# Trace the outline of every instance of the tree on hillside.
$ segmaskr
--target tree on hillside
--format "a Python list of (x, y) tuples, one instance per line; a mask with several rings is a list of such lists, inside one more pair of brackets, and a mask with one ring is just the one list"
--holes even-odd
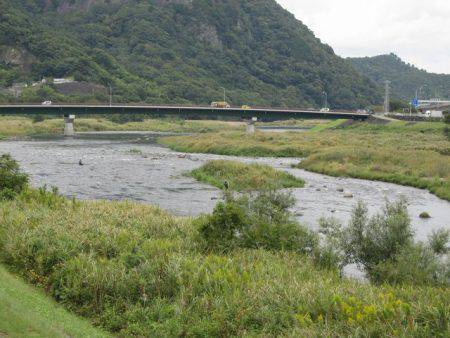
[[(381, 95), (376, 84), (360, 74), (346, 61), (336, 55), (330, 47), (321, 43), (308, 28), (273, 0), (244, 1), (228, 0), (223, 1), (199, 0), (184, 3), (164, 3), (160, 1), (115, 1), (111, 2), (80, 0), (47, 3), (37, 0), (3, 0), (5, 5), (0, 14), (0, 45), (9, 50), (21, 50), (31, 61), (20, 66), (18, 72), (28, 81), (49, 77), (74, 77), (75, 79), (114, 87), (114, 102), (181, 103), (208, 104), (222, 96), (222, 87), (227, 89), (227, 97), (231, 104), (295, 107), (321, 107), (324, 91), (328, 92), (331, 108), (362, 108), (380, 101)], [(5, 73), (9, 79), (15, 70), (0, 61), (0, 74)]]

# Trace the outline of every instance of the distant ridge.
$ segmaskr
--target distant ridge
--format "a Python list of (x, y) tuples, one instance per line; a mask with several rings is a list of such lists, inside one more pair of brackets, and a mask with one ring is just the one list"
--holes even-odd
[(360, 73), (381, 85), (387, 80), (391, 81), (392, 91), (394, 96), (401, 99), (408, 100), (412, 99), (415, 95), (416, 90), (420, 87), (424, 86), (421, 92), (422, 98), (428, 98), (437, 96), (443, 98), (450, 98), (450, 74), (440, 74), (430, 73), (405, 62), (395, 54), (389, 54), (372, 57), (356, 58), (347, 58)]

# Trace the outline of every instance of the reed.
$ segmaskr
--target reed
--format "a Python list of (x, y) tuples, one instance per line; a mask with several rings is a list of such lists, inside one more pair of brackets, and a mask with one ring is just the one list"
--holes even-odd
[[(146, 118), (141, 121), (121, 123), (115, 122), (103, 117), (91, 117), (87, 118), (79, 117), (75, 121), (75, 128), (77, 132), (98, 131), (146, 131), (163, 132), (198, 133), (213, 132), (227, 130), (244, 130), (244, 123), (236, 122), (208, 121), (188, 121), (176, 118), (152, 119)], [(42, 121), (33, 121), (33, 119), (26, 117), (6, 116), (0, 118), (0, 136), (7, 137), (38, 135), (43, 135), (62, 134), (64, 130), (64, 122), (62, 118), (43, 118)]]
[(242, 156), (297, 157), (302, 158), (297, 167), (304, 169), (333, 176), (343, 176), (382, 181), (406, 185), (428, 190), (442, 199), (450, 200), (450, 143), (444, 135), (445, 123), (417, 123), (393, 122), (387, 125), (375, 125), (367, 123), (358, 123), (317, 132), (311, 131), (300, 133), (265, 133), (259, 132), (251, 136), (240, 132), (227, 132), (168, 137), (160, 139), (161, 143), (177, 151)]
[(196, 229), (190, 219), (174, 217), (155, 207), (129, 202), (117, 202), (69, 201), (52, 193), (41, 191), (26, 191), (13, 201), (0, 202), (0, 260), (29, 281), (48, 290), (49, 294), (71, 311), (90, 319), (94, 323), (120, 336), (324, 336), (444, 336), (448, 331), (450, 299), (449, 287), (440, 287), (371, 285), (341, 278), (335, 270), (319, 269), (307, 255), (291, 251), (237, 248), (225, 254), (208, 253), (198, 248)]
[[(247, 164), (236, 161), (216, 160), (208, 162), (199, 168), (192, 171), (188, 175), (202, 182), (207, 183), (221, 189), (229, 189), (234, 191), (257, 190), (274, 190), (286, 188), (299, 188), (304, 187), (304, 181), (288, 173), (274, 169), (268, 165), (256, 164)], [(224, 186), (228, 184), (228, 188)]]

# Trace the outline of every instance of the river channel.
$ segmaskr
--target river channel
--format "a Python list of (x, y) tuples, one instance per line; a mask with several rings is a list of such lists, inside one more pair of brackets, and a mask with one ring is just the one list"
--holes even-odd
[[(0, 142), (0, 153), (9, 153), (20, 162), (21, 168), (30, 175), (32, 184), (37, 187), (43, 185), (56, 186), (63, 195), (83, 199), (98, 199), (119, 200), (128, 199), (158, 205), (176, 215), (193, 216), (211, 211), (222, 195), (219, 190), (183, 175), (186, 172), (200, 166), (205, 162), (212, 159), (234, 159), (245, 162), (256, 162), (268, 164), (278, 169), (284, 170), (304, 179), (307, 183), (305, 188), (291, 190), (298, 201), (294, 211), (299, 221), (313, 228), (317, 227), (319, 217), (335, 217), (345, 222), (349, 221), (351, 209), (359, 199), (365, 201), (373, 214), (385, 204), (386, 199), (393, 201), (403, 196), (407, 198), (412, 222), (418, 239), (425, 239), (429, 233), (438, 228), (450, 228), (450, 202), (442, 200), (426, 191), (387, 183), (345, 178), (336, 178), (291, 168), (291, 164), (298, 163), (299, 159), (273, 158), (248, 158), (202, 154), (184, 154), (172, 151), (157, 144), (155, 139), (161, 134), (151, 133), (84, 133), (72, 138), (57, 137), (20, 140), (9, 140)], [(419, 214), (425, 211), (433, 217), (425, 220), (419, 218)], [(342, 189), (353, 194), (354, 198), (345, 198)], [(79, 165), (80, 158), (85, 165)]]

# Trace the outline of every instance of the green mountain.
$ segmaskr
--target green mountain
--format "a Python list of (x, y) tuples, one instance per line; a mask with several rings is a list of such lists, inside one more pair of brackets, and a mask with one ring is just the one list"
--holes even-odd
[(415, 96), (416, 92), (421, 86), (426, 85), (422, 88), (420, 98), (426, 98), (437, 97), (442, 99), (446, 98), (450, 98), (450, 75), (446, 74), (438, 74), (430, 73), (424, 70), (419, 69), (411, 64), (407, 64), (394, 54), (371, 57), (357, 58), (349, 58), (353, 65), (360, 73), (381, 85), (387, 80), (391, 81), (392, 92), (395, 97), (406, 100), (410, 100)]
[[(193, 103), (208, 104), (223, 97), (223, 86), (226, 90), (227, 100), (236, 105), (242, 104), (297, 107), (321, 107), (323, 100), (323, 92), (327, 91), (330, 104), (335, 108), (357, 108), (379, 103), (380, 91), (376, 84), (358, 73), (349, 62), (335, 55), (330, 47), (321, 43), (308, 28), (272, 0), (7, 0), (0, 0), (0, 87), (8, 87), (14, 82), (39, 80), (44, 77), (53, 78), (72, 77), (76, 80), (107, 87), (111, 84), (115, 102), (180, 103)], [(51, 86), (44, 86), (36, 89), (25, 89), (21, 101), (33, 101), (56, 96)], [(99, 101), (107, 99), (107, 90), (91, 94)], [(89, 96), (67, 98), (60, 95), (57, 100), (90, 100)]]

